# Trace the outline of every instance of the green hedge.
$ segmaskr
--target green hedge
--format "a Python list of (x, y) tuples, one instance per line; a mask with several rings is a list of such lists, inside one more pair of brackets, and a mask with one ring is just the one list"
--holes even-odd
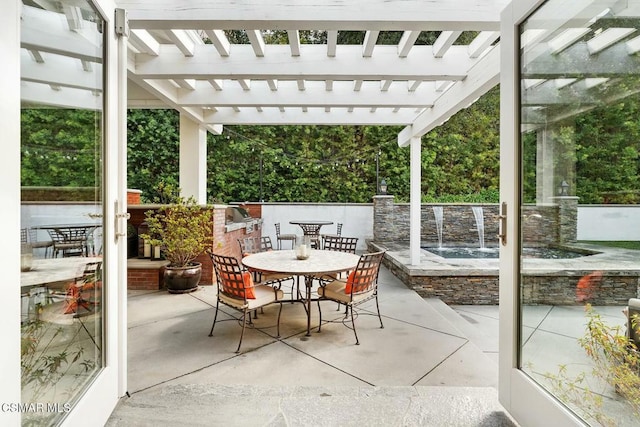
[(94, 187), (21, 187), (21, 201), (27, 201), (40, 202), (63, 201), (71, 202), (80, 201), (93, 202), (91, 201), (101, 200), (101, 189)]

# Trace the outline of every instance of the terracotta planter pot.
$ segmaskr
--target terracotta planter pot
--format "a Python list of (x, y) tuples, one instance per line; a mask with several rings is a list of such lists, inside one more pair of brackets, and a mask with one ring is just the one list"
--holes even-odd
[(164, 273), (164, 283), (169, 293), (185, 293), (195, 291), (198, 287), (202, 271), (201, 263), (195, 262), (191, 265), (184, 267), (166, 267)]

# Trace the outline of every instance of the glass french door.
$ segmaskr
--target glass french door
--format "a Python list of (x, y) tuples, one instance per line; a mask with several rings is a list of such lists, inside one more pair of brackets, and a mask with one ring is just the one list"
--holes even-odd
[(105, 305), (103, 208), (104, 192), (104, 95), (105, 21), (89, 1), (63, 0), (53, 3), (23, 2), (21, 13), (21, 135), (20, 140), (21, 162), (21, 263), (20, 267), (21, 403), (29, 409), (22, 411), (22, 425), (56, 425), (66, 418), (105, 367)]
[(508, 205), (504, 227), (510, 237), (501, 254), (501, 305), (501, 333), (505, 343), (501, 350), (501, 400), (523, 425), (561, 425), (579, 424), (624, 426), (637, 424), (640, 413), (640, 356), (629, 331), (637, 326), (626, 307), (638, 303), (640, 248), (638, 230), (640, 127), (640, 64), (637, 53), (640, 49), (640, 13), (635, 2), (547, 0), (512, 3), (502, 14), (503, 67), (502, 121), (509, 120), (503, 124), (501, 170), (502, 197)]

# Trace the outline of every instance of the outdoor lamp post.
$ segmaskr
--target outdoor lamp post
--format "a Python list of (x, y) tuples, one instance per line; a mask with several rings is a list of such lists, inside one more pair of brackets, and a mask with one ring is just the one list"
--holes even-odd
[(567, 182), (566, 180), (563, 180), (560, 185), (559, 192), (560, 196), (568, 196), (568, 190), (570, 186)]
[(379, 187), (379, 191), (381, 195), (383, 195), (387, 194), (387, 188), (388, 188), (386, 180), (383, 178), (380, 183)]

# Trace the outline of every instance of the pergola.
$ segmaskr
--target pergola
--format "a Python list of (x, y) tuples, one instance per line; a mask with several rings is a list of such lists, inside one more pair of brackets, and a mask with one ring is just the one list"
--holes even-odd
[[(119, 0), (123, 18), (116, 22), (117, 31), (127, 36), (127, 103), (130, 108), (173, 108), (180, 112), (180, 184), (185, 193), (206, 201), (206, 132), (221, 133), (224, 125), (252, 124), (257, 125), (406, 125), (398, 137), (399, 146), (411, 146), (411, 243), (412, 263), (419, 262), (420, 210), (420, 138), (499, 83), (499, 36), (500, 14), (507, 0), (471, 0), (449, 1), (387, 0), (323, 1), (298, 0), (208, 1), (166, 0)], [(631, 38), (632, 29), (607, 28), (597, 33), (591, 28), (595, 22), (606, 22), (607, 14), (617, 12), (615, 0), (576, 8), (574, 26), (530, 31), (523, 38), (538, 50), (553, 49), (558, 60), (554, 63), (535, 62), (536, 49), (527, 53), (535, 59), (528, 64), (523, 81), (524, 121), (534, 128), (561, 119), (553, 114), (556, 109), (566, 114), (568, 102), (583, 110), (589, 107), (590, 92), (607, 87), (607, 77), (571, 76), (571, 58), (576, 55), (599, 55), (602, 71), (606, 72), (607, 54), (626, 48), (629, 66), (637, 67), (638, 38)], [(94, 24), (80, 7), (62, 7), (49, 0), (30, 0), (22, 6), (22, 103), (51, 104), (53, 99), (61, 107), (97, 108), (102, 103), (95, 55), (83, 55), (83, 44), (92, 43), (82, 36), (83, 28)], [(364, 31), (363, 44), (338, 44), (340, 31)], [(326, 42), (319, 44), (302, 43), (301, 31), (326, 31)], [(224, 30), (244, 30), (250, 44), (231, 44)], [(276, 30), (286, 31), (287, 44), (265, 44), (265, 35)], [(377, 44), (379, 34), (388, 31), (402, 33), (397, 45)], [(433, 45), (415, 45), (421, 31), (436, 32), (437, 38)], [(65, 38), (57, 32), (49, 34), (51, 28), (65, 29)], [(463, 39), (472, 42), (462, 45), (461, 33), (469, 31)]]

